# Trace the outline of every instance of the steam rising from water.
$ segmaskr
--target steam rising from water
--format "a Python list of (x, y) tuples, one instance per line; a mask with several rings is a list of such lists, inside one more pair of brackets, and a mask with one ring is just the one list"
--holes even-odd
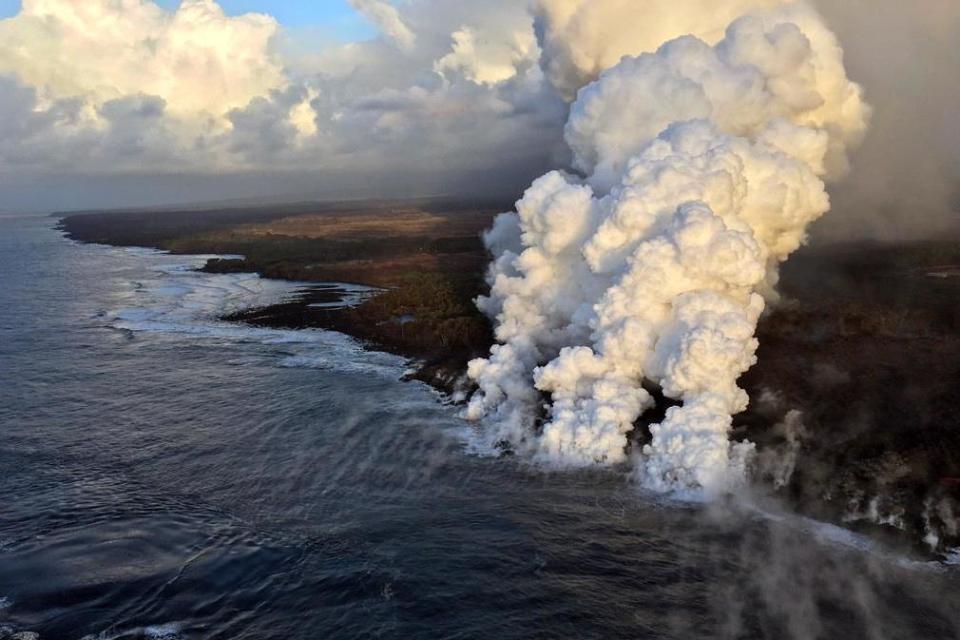
[[(513, 212), (500, 215), (485, 239), (495, 258), (489, 273), (492, 294), (478, 303), (495, 321), (497, 342), (488, 358), (471, 362), (468, 375), (480, 385), (465, 414), (472, 420), (487, 419), (491, 437), (545, 462), (575, 465), (625, 462), (628, 434), (654, 400), (642, 384), (650, 380), (683, 405), (669, 409), (663, 422), (651, 427), (652, 441), (635, 459), (638, 479), (659, 491), (724, 491), (743, 482), (752, 444), (729, 442), (732, 415), (745, 409), (749, 399), (736, 380), (755, 363), (757, 322), (767, 302), (774, 299), (779, 265), (804, 242), (807, 226), (830, 209), (824, 181), (841, 177), (847, 169), (846, 151), (861, 140), (870, 116), (859, 87), (846, 78), (840, 46), (814, 10), (805, 4), (727, 2), (709, 15), (722, 16), (752, 8), (756, 10), (725, 25), (693, 24), (702, 37), (725, 32), (717, 43), (680, 33), (653, 52), (624, 58), (578, 91), (564, 135), (585, 178), (554, 171), (533, 182)], [(592, 45), (608, 33), (615, 44), (627, 23), (614, 1), (542, 0), (538, 9), (549, 74), (559, 89), (569, 91), (604, 66), (609, 51)], [(708, 15), (696, 2), (664, 3), (651, 29), (662, 31), (665, 25), (689, 26), (685, 15)], [(549, 398), (543, 429), (534, 429), (545, 396)], [(568, 28), (579, 21), (592, 29)]]

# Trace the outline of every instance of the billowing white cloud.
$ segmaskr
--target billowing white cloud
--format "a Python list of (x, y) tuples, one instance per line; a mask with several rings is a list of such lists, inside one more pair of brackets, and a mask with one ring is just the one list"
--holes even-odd
[(413, 32), (404, 22), (397, 8), (383, 0), (349, 0), (350, 5), (369, 19), (379, 30), (399, 47), (404, 50), (410, 51), (415, 46), (416, 37)]
[(524, 68), (536, 64), (539, 51), (533, 32), (528, 30), (491, 34), (484, 34), (469, 26), (465, 26), (452, 34), (452, 51), (441, 58), (434, 64), (434, 69), (440, 74), (459, 73), (472, 82), (483, 84), (496, 84), (514, 77)]
[[(524, 144), (522, 152), (509, 151), (507, 163), (542, 163), (561, 147), (562, 106), (546, 87), (539, 69), (531, 16), (514, 0), (455, 6), (441, 0), (421, 0), (403, 5), (357, 0), (352, 4), (380, 27), (384, 38), (333, 46), (295, 60), (282, 57), (281, 27), (268, 15), (227, 16), (215, 0), (186, 0), (174, 11), (166, 11), (150, 0), (26, 0), (19, 14), (0, 23), (0, 99), (12, 105), (6, 114), (15, 121), (1, 128), (0, 166), (16, 171), (147, 172), (217, 172), (298, 169), (378, 172), (391, 162), (417, 163), (422, 169), (488, 167), (514, 141)], [(81, 164), (66, 160), (82, 156)]]
[(218, 116), (286, 83), (281, 63), (271, 52), (269, 44), (279, 27), (270, 16), (254, 14), (228, 18), (214, 0), (184, 0), (177, 10), (169, 13), (148, 0), (24, 0), (20, 14), (0, 22), (0, 73), (13, 74), (36, 89), (43, 100), (71, 96), (82, 97), (97, 105), (129, 95), (143, 94), (159, 96), (165, 101), (167, 110), (178, 117)]

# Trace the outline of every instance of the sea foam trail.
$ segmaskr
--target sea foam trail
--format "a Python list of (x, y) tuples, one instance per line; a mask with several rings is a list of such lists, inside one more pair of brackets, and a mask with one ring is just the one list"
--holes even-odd
[[(494, 257), (488, 276), (492, 292), (478, 304), (495, 321), (497, 341), (489, 357), (471, 362), (468, 375), (480, 386), (464, 415), (473, 420), (486, 419), (490, 437), (545, 462), (568, 465), (624, 463), (632, 425), (654, 402), (643, 381), (659, 384), (666, 396), (683, 402), (651, 428), (652, 440), (635, 459), (637, 477), (649, 488), (667, 492), (723, 492), (743, 482), (752, 444), (729, 442), (732, 415), (745, 409), (749, 398), (736, 382), (755, 362), (756, 326), (766, 304), (774, 299), (779, 265), (804, 242), (807, 226), (830, 209), (824, 181), (841, 177), (847, 168), (846, 151), (863, 136), (869, 115), (859, 87), (846, 78), (840, 46), (814, 10), (805, 4), (732, 1), (716, 3), (723, 11), (695, 11), (698, 2), (656, 2), (659, 34), (668, 24), (684, 30), (654, 51), (626, 57), (605, 70), (603, 58), (587, 59), (604, 48), (577, 39), (609, 34), (612, 42), (630, 42), (619, 31), (650, 22), (625, 19), (624, 3), (602, 0), (541, 0), (538, 7), (549, 74), (560, 89), (580, 88), (570, 110), (565, 135), (582, 178), (555, 170), (534, 182), (512, 212), (500, 215), (485, 239)], [(702, 15), (721, 16), (757, 8), (729, 24), (705, 24)], [(690, 14), (699, 16), (695, 31), (711, 41), (685, 34)], [(548, 400), (543, 428), (535, 428), (545, 396)], [(577, 19), (592, 29), (568, 28)]]

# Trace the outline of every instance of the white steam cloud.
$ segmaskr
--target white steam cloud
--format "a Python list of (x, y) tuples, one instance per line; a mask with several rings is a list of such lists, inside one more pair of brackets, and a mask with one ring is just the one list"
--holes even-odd
[[(651, 3), (650, 20), (636, 21), (635, 6), (618, 0), (542, 0), (537, 15), (551, 82), (569, 95), (578, 88), (564, 136), (585, 179), (554, 171), (535, 181), (517, 205), (517, 212), (500, 215), (486, 239), (495, 259), (490, 271), (491, 295), (478, 303), (495, 320), (497, 342), (489, 358), (472, 361), (468, 374), (480, 385), (465, 414), (472, 419), (486, 418), (493, 439), (554, 464), (624, 463), (634, 423), (654, 403), (643, 382), (650, 380), (683, 405), (669, 409), (662, 423), (651, 426), (652, 440), (636, 458), (638, 477), (653, 490), (720, 492), (742, 483), (752, 444), (729, 442), (732, 415), (745, 409), (749, 400), (736, 381), (755, 361), (757, 322), (776, 285), (779, 264), (803, 243), (807, 226), (830, 209), (824, 181), (842, 176), (847, 169), (846, 150), (861, 140), (870, 116), (859, 87), (846, 78), (840, 45), (809, 5), (743, 1)], [(650, 53), (622, 48), (630, 45), (653, 48), (655, 39), (669, 40)], [(540, 427), (535, 420), (547, 397), (546, 415)]]
[(616, 65), (623, 56), (654, 51), (664, 42), (682, 35), (692, 35), (713, 45), (723, 37), (726, 26), (738, 17), (749, 11), (782, 4), (782, 0), (687, 0), (678, 3), (662, 2), (646, 2), (640, 7), (630, 0), (537, 0), (536, 5), (537, 24), (544, 44), (543, 65), (552, 83), (572, 100), (578, 89), (592, 81), (603, 71)]

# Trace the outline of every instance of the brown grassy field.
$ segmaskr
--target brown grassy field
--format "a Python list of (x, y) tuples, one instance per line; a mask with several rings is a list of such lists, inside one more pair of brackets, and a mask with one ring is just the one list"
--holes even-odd
[(427, 211), (417, 208), (398, 208), (371, 213), (337, 214), (311, 214), (287, 217), (266, 223), (246, 225), (235, 231), (252, 237), (285, 236), (301, 238), (353, 239), (385, 237), (412, 238), (477, 237), (489, 221), (489, 217), (464, 214), (447, 215)]

